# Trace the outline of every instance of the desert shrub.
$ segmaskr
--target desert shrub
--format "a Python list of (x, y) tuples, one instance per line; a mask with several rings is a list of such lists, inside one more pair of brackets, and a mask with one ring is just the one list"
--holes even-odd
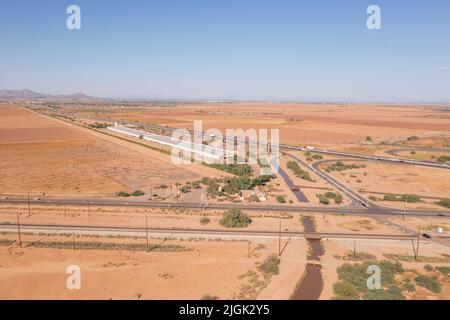
[(224, 181), (223, 192), (227, 193), (231, 195), (233, 194), (237, 194), (242, 190), (250, 190), (254, 189), (253, 181), (247, 176), (238, 176), (240, 177), (225, 178)]
[(130, 195), (137, 197), (138, 196), (142, 196), (146, 194), (140, 190), (136, 190)]
[(233, 209), (228, 209), (225, 213), (224, 211), (223, 217), (220, 221), (219, 223), (224, 226), (228, 228), (244, 228), (248, 226), (252, 221), (252, 219), (245, 213), (238, 209), (232, 208)]
[(414, 285), (415, 284), (409, 283), (405, 283), (403, 286), (404, 289), (409, 292), (413, 292), (417, 290), (416, 289)]
[(273, 254), (266, 258), (261, 264), (258, 268), (263, 274), (268, 275), (278, 274), (279, 270), (279, 266), (280, 260), (277, 256)]
[(342, 195), (338, 193), (331, 192), (327, 192), (323, 195), (327, 198), (330, 199), (334, 199), (335, 203), (340, 204), (338, 203), (342, 203), (343, 199)]
[(399, 200), (401, 201), (405, 201), (405, 199), (407, 203), (416, 203), (421, 201), (421, 200), (420, 196), (413, 194), (405, 194), (401, 195)]
[(416, 136), (414, 135), (407, 138), (408, 141), (418, 140), (419, 138)]
[(386, 194), (385, 196), (384, 194), (383, 200), (386, 201), (398, 201), (398, 200), (397, 196), (396, 196), (392, 194)]
[(435, 269), (444, 275), (448, 276), (450, 273), (450, 266), (438, 266), (436, 267), (435, 268)]
[(420, 275), (415, 278), (415, 280), (416, 284), (427, 289), (428, 290), (434, 293), (440, 293), (442, 289), (442, 286), (438, 279), (435, 277)]
[(200, 222), (202, 225), (206, 225), (206, 224), (210, 223), (210, 219), (206, 217), (202, 217), (200, 220)]
[(252, 184), (252, 185), (256, 186), (260, 186), (264, 185), (268, 182), (275, 177), (268, 175), (262, 175), (253, 179)]
[(333, 164), (328, 166), (327, 166), (326, 170), (327, 172), (336, 171), (341, 171), (345, 170), (354, 169), (364, 168), (367, 166), (363, 165), (359, 165), (353, 164), (347, 165), (342, 162), (343, 161), (338, 161)]
[(122, 191), (120, 191), (116, 193), (116, 196), (121, 197), (129, 197), (131, 196), (130, 193)]
[(192, 182), (191, 186), (193, 187), (191, 188), (198, 189), (200, 188), (200, 182), (196, 181), (195, 181), (193, 182)]
[(367, 136), (366, 139), (367, 142), (372, 142), (373, 141), (371, 136)]
[(318, 154), (314, 154), (312, 157), (313, 159), (318, 160), (322, 160), (323, 158), (323, 156)]
[(415, 155), (416, 153), (417, 152), (413, 150), (409, 153), (412, 155)]
[(89, 127), (99, 129), (106, 128), (112, 125), (105, 123), (100, 123), (96, 122), (92, 124), (89, 124)]
[(317, 194), (315, 195), (319, 198), (319, 202), (322, 204), (323, 204), (327, 205), (331, 203), (330, 202), (329, 198), (322, 194)]
[(377, 201), (379, 199), (375, 196), (371, 195), (369, 196), (369, 200), (373, 201)]
[(368, 290), (364, 293), (363, 298), (365, 300), (404, 300), (405, 298), (402, 293), (402, 289), (398, 287), (393, 285), (386, 290), (382, 289), (370, 290)]
[(276, 198), (277, 202), (282, 203), (286, 203), (286, 200), (284, 196), (280, 195), (279, 194)]
[(448, 161), (450, 161), (450, 156), (439, 156), (437, 159), (438, 162), (444, 163)]
[(191, 186), (185, 185), (186, 186), (181, 186), (183, 187), (179, 190), (183, 193), (189, 193), (191, 190)]
[(339, 281), (333, 284), (333, 290), (335, 295), (335, 299), (340, 300), (358, 300), (359, 298), (359, 293), (355, 286), (353, 284), (346, 281)]
[(250, 175), (253, 171), (252, 167), (248, 165), (244, 164), (210, 164), (211, 167), (227, 172), (233, 174), (237, 176), (241, 176)]
[(424, 266), (424, 269), (429, 272), (433, 271), (433, 266), (428, 264)]
[(287, 163), (287, 167), (298, 177), (305, 180), (313, 182), (313, 180), (310, 175), (309, 172), (302, 170), (296, 161), (290, 161)]
[(450, 208), (450, 199), (444, 199), (442, 200), (441, 200), (437, 202), (434, 203), (438, 205), (440, 206), (447, 207), (445, 208)]
[(218, 297), (214, 295), (208, 294), (204, 294), (203, 296), (202, 294), (201, 300), (218, 300)]

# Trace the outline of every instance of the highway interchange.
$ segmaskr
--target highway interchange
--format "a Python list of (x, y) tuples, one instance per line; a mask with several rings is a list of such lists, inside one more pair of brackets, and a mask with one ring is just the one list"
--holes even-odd
[[(22, 197), (1, 199), (0, 203), (11, 204), (54, 205), (74, 206), (93, 205), (99, 206), (155, 208), (174, 209), (224, 210), (234, 208), (243, 210), (260, 211), (321, 214), (326, 213), (340, 213), (362, 215), (375, 217), (383, 222), (387, 222), (387, 217), (408, 215), (408, 216), (441, 218), (450, 215), (448, 211), (440, 210), (424, 210), (410, 209), (406, 212), (405, 210), (385, 207), (375, 204), (319, 169), (320, 164), (329, 161), (337, 161), (336, 159), (330, 160), (319, 160), (310, 165), (288, 151), (310, 151), (317, 153), (364, 160), (430, 167), (450, 170), (450, 165), (429, 162), (367, 155), (320, 149), (315, 148), (311, 150), (306, 148), (281, 144), (279, 146), (282, 153), (294, 159), (345, 194), (351, 201), (351, 205), (338, 207), (324, 207), (301, 205), (269, 205), (222, 203), (208, 203), (207, 205), (200, 203), (176, 202), (130, 201), (119, 199), (95, 199), (91, 198), (81, 199), (46, 198), (29, 200)], [(99, 232), (106, 232), (125, 231), (107, 227), (67, 226), (49, 226), (29, 225), (29, 230), (37, 229), (49, 231), (53, 228), (76, 230), (83, 233), (87, 230)], [(210, 236), (227, 235), (224, 230), (175, 230), (171, 229), (165, 230), (153, 229), (152, 232), (167, 234)], [(161, 126), (149, 125), (128, 121), (124, 123), (145, 129), (172, 131), (176, 129)], [(261, 231), (255, 234), (247, 230), (239, 231), (247, 236), (254, 236), (263, 237), (274, 236), (273, 232), (267, 231)], [(413, 231), (403, 228), (406, 237), (415, 236)], [(345, 234), (330, 234), (329, 237), (346, 237)], [(290, 236), (305, 236), (305, 234), (289, 232)], [(96, 120), (114, 122), (112, 119), (97, 118)], [(0, 228), (4, 229), (12, 226), (10, 225), (0, 224)], [(373, 237), (386, 238), (387, 235), (373, 235)], [(131, 230), (127, 228), (126, 232), (141, 232), (138, 230)], [(438, 149), (444, 152), (450, 152), (446, 149)], [(246, 143), (254, 143), (247, 140)], [(351, 237), (357, 237), (353, 233)], [(199, 134), (197, 131), (192, 134)], [(224, 139), (231, 139), (229, 136)]]

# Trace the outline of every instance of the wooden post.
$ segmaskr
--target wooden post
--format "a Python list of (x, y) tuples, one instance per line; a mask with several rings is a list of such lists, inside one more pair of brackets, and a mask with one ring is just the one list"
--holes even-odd
[(281, 256), (281, 218), (280, 216), (279, 223), (279, 256)]
[(148, 217), (146, 217), (146, 249), (148, 253), (149, 250), (149, 245), (148, 230)]
[(74, 231), (72, 235), (73, 245), (73, 250), (75, 250), (75, 236)]
[(16, 216), (17, 214), (17, 221), (18, 233), (19, 243), (19, 247), (22, 248), (21, 232), (20, 225), (19, 214), (17, 211)]
[(354, 247), (353, 256), (356, 257), (356, 240), (354, 240)]
[(407, 196), (405, 196), (404, 206), (403, 215), (403, 222), (405, 220), (406, 212), (406, 206), (407, 200)]
[(418, 232), (417, 245), (416, 252), (416, 256), (415, 260), (417, 260), (419, 256), (419, 251), (420, 235), (420, 226), (419, 224)]
[(29, 217), (31, 216), (31, 212), (30, 199), (29, 193), (28, 191), (27, 196), (28, 211), (28, 215)]

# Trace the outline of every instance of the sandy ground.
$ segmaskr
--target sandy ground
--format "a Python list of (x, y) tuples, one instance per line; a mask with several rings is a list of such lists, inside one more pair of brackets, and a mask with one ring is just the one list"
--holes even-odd
[(317, 216), (315, 220), (316, 230), (320, 232), (354, 233), (363, 234), (402, 234), (402, 232), (389, 226), (387, 226), (379, 221), (368, 217), (350, 215), (328, 214), (324, 216)]
[[(235, 242), (177, 241), (173, 240), (163, 243), (180, 245), (189, 250), (181, 252), (146, 252), (122, 250), (78, 250), (28, 247), (20, 248), (16, 245), (8, 246), (0, 246), (0, 299), (199, 299), (205, 294), (215, 295), (223, 299), (229, 299), (239, 293), (241, 285), (245, 284), (246, 279), (240, 276), (250, 271), (257, 271), (257, 263), (262, 261), (276, 250), (274, 243), (251, 244), (250, 257), (248, 253), (248, 242)], [(78, 265), (81, 269), (81, 290), (68, 290), (66, 286), (66, 268), (71, 265)], [(134, 243), (146, 240), (119, 239), (110, 238), (96, 241)], [(24, 241), (40, 241), (34, 236), (24, 236)], [(68, 240), (51, 237), (44, 240), (64, 241)], [(11, 237), (3, 234), (2, 239)], [(77, 242), (87, 239), (76, 238)], [(86, 241), (94, 241), (90, 237)], [(151, 243), (157, 242), (151, 238)]]
[[(180, 210), (148, 209), (130, 208), (99, 207), (95, 206), (86, 207), (40, 206), (32, 205), (31, 212), (31, 216), (28, 215), (28, 209), (26, 205), (22, 206), (0, 205), (0, 223), (17, 223), (17, 218), (16, 213), (20, 213), (20, 222), (23, 224), (38, 224), (112, 226), (140, 228), (145, 228), (145, 219), (147, 218), (149, 228), (208, 229), (226, 229), (219, 224), (224, 211)], [(281, 216), (281, 222), (282, 230), (287, 231), (302, 231), (303, 227), (301, 225), (299, 216), (294, 214), (279, 212), (275, 213), (265, 212), (250, 212), (249, 215), (252, 219), (252, 223), (247, 228), (247, 230), (257, 230), (278, 231)], [(204, 225), (200, 223), (200, 219), (205, 217), (209, 218), (210, 222)]]
[(273, 276), (271, 283), (264, 289), (258, 297), (258, 299), (265, 300), (287, 300), (295, 290), (297, 283), (302, 277), (304, 272), (307, 261), (306, 257), (307, 253), (307, 244), (305, 239), (297, 239), (282, 243), (284, 248), (280, 265), (280, 274)]
[(170, 156), (139, 146), (56, 120), (42, 116), (24, 109), (12, 107), (2, 107), (0, 117), (0, 193), (9, 194), (25, 194), (29, 191), (34, 194), (48, 194), (70, 196), (82, 195), (95, 196), (112, 196), (119, 191), (132, 191), (138, 189), (148, 189), (163, 184), (172, 184), (196, 180), (204, 176), (221, 177), (220, 171), (193, 165), (186, 168), (172, 164)]
[(444, 133), (450, 129), (449, 121), (446, 114), (440, 112), (438, 107), (422, 106), (347, 105), (318, 104), (230, 103), (225, 104), (215, 103), (213, 104), (198, 104), (166, 108), (162, 107), (136, 108), (117, 108), (106, 110), (98, 109), (99, 115), (116, 119), (134, 120), (157, 124), (192, 128), (194, 120), (202, 120), (205, 128), (231, 129), (240, 128), (279, 128), (282, 142), (288, 142), (297, 144), (306, 143), (317, 143), (321, 144), (359, 142), (364, 141), (366, 136), (370, 136), (375, 140), (402, 140), (408, 136), (415, 135), (419, 137)]
[[(450, 171), (433, 168), (429, 168), (406, 165), (385, 164), (363, 161), (344, 161), (345, 164), (365, 165), (365, 168), (353, 169), (345, 170), (340, 172), (334, 171), (329, 174), (353, 189), (357, 191), (361, 191), (365, 193), (367, 197), (373, 192), (381, 194), (376, 195), (382, 198), (384, 194), (394, 193), (395, 194), (415, 194), (424, 197), (424, 203), (408, 203), (406, 208), (432, 208), (444, 210), (444, 208), (431, 204), (437, 200), (430, 200), (426, 197), (437, 198), (450, 198)], [(389, 206), (404, 207), (404, 203), (383, 201), (379, 204)], [(324, 163), (320, 167), (324, 169), (330, 164)]]

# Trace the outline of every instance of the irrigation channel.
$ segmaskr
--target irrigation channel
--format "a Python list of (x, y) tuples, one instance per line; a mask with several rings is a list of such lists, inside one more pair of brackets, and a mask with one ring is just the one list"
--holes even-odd
[[(320, 257), (325, 253), (320, 239), (312, 238), (306, 238), (310, 246), (310, 250), (307, 257), (308, 261), (305, 269), (305, 273), (299, 281), (290, 299), (293, 300), (318, 300), (323, 289), (322, 265), (320, 263)], [(310, 233), (316, 233), (313, 217), (308, 216), (303, 218), (304, 231)]]

